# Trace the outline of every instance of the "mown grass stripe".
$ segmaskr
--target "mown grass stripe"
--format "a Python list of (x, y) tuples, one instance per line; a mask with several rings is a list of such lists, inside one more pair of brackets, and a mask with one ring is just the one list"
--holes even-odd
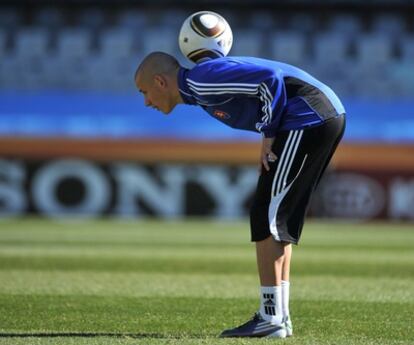
[[(161, 222), (153, 221), (123, 222), (107, 220), (63, 223), (45, 220), (27, 219), (15, 221), (9, 219), (0, 225), (0, 334), (23, 334), (22, 337), (0, 337), (0, 344), (109, 344), (181, 345), (196, 344), (251, 344), (251, 340), (233, 340), (217, 339), (217, 335), (225, 328), (234, 326), (247, 320), (258, 308), (257, 290), (258, 286), (253, 244), (249, 242), (247, 223), (186, 221)], [(294, 252), (291, 292), (291, 308), (296, 336), (288, 340), (289, 345), (370, 345), (385, 344), (406, 345), (414, 343), (414, 280), (413, 261), (414, 233), (410, 227), (396, 224), (368, 224), (307, 223), (301, 244)], [(127, 334), (148, 334), (148, 338), (129, 339)], [(274, 340), (255, 340), (255, 344), (274, 344)], [(86, 337), (88, 334), (99, 334), (107, 336)]]
[[(191, 337), (215, 336), (224, 327), (229, 327), (245, 320), (256, 306), (256, 299), (236, 298), (219, 299), (215, 298), (154, 298), (97, 297), (73, 295), (55, 296), (40, 295), (24, 296), (11, 296), (0, 295), (0, 302), (4, 311), (13, 317), (6, 318), (4, 312), (0, 316), (0, 333), (48, 332), (73, 333), (129, 333), (138, 334), (143, 333), (156, 334), (160, 337), (185, 335)], [(317, 335), (323, 329), (324, 333), (338, 332), (337, 328), (341, 327), (341, 333), (357, 333), (371, 339), (384, 340), (388, 339), (407, 340), (414, 336), (411, 326), (414, 320), (411, 308), (405, 308), (403, 303), (357, 302), (308, 300), (292, 303), (292, 311), (297, 315), (294, 319), (300, 337)], [(370, 315), (376, 315), (374, 321)]]
[[(93, 258), (86, 256), (46, 255), (42, 256), (0, 255), (0, 270), (18, 269), (27, 270), (76, 271), (109, 271), (113, 270), (119, 272), (160, 272), (167, 273), (171, 272), (182, 273), (202, 272), (216, 274), (239, 274), (243, 273), (250, 274), (256, 274), (256, 265), (253, 258), (219, 258), (215, 256), (209, 258), (204, 256), (199, 258), (161, 258), (154, 257), (140, 258), (118, 257), (120, 256)], [(305, 257), (303, 261), (295, 260), (292, 269), (293, 274), (308, 275), (326, 275), (374, 277), (385, 275), (390, 278), (406, 278), (414, 276), (414, 265), (410, 262), (399, 263), (389, 262), (385, 263), (365, 262), (350, 264), (341, 260), (307, 260)]]

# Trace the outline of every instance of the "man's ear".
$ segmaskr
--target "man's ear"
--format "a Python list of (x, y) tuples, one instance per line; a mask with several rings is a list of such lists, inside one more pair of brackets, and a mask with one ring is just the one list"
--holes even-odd
[(160, 74), (156, 74), (155, 76), (154, 74), (154, 81), (157, 86), (161, 88), (165, 88), (167, 86), (167, 82), (166, 77)]

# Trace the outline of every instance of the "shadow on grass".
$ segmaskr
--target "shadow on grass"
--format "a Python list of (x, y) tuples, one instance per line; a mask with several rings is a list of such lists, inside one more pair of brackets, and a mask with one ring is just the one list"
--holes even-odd
[(172, 339), (191, 338), (201, 338), (201, 336), (194, 335), (184, 336), (175, 336), (153, 333), (108, 333), (78, 332), (55, 332), (51, 333), (43, 332), (35, 332), (31, 333), (0, 333), (0, 338), (27, 338), (31, 337), (40, 338), (48, 338), (67, 337), (92, 338), (101, 337), (124, 338), (133, 338), (137, 339), (144, 338), (155, 338), (159, 339), (166, 338)]

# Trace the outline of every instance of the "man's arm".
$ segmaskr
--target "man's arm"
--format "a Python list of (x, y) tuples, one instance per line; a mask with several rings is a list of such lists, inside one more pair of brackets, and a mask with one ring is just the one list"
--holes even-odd
[(256, 125), (256, 129), (266, 137), (273, 137), (279, 126), (281, 117), (286, 101), (286, 91), (279, 71), (263, 66), (256, 64), (245, 64), (227, 60), (218, 62), (213, 60), (211, 63), (204, 63), (195, 67), (190, 71), (186, 80), (187, 84), (192, 92), (197, 96), (201, 98), (212, 96), (220, 96), (224, 99), (236, 96), (255, 97), (259, 98), (261, 102), (261, 119)]

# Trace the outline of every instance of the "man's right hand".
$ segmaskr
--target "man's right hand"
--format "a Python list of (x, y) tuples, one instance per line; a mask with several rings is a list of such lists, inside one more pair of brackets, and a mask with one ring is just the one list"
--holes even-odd
[(263, 137), (262, 142), (261, 153), (261, 157), (259, 167), (259, 173), (261, 172), (262, 168), (263, 165), (267, 172), (268, 171), (270, 170), (269, 162), (273, 162), (277, 160), (277, 156), (273, 153), (272, 148), (275, 138), (267, 138)]

